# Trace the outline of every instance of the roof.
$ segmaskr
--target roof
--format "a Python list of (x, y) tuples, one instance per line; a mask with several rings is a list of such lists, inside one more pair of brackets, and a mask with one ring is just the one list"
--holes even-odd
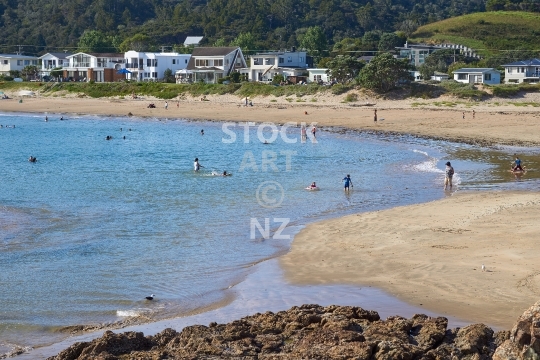
[(278, 55), (295, 54), (305, 54), (308, 52), (304, 51), (272, 51), (268, 52), (261, 52), (254, 55), (249, 56), (251, 57), (264, 56), (274, 56)]
[(197, 56), (224, 56), (240, 48), (236, 47), (199, 47), (194, 49), (192, 53), (192, 57)]
[(434, 76), (444, 76), (448, 77), (448, 74), (436, 71), (434, 71)]
[(495, 69), (493, 68), (462, 68), (452, 72), (453, 73), (476, 73), (495, 72), (499, 72)]
[(185, 42), (184, 40), (184, 45), (198, 45), (203, 38), (203, 36), (187, 36)]
[(502, 65), (503, 67), (512, 66), (540, 66), (540, 59), (536, 58), (532, 59), (520, 61), (519, 61), (504, 65)]
[(103, 57), (110, 58), (124, 58), (124, 53), (86, 53), (88, 54), (96, 57), (105, 58)]
[(67, 56), (72, 55), (72, 53), (56, 52), (49, 52), (39, 57), (40, 59), (46, 56), (47, 55), (51, 55), (59, 59), (66, 59)]
[(7, 58), (32, 59), (38, 59), (38, 57), (34, 56), (19, 55), (15, 54), (0, 54), (0, 57)]

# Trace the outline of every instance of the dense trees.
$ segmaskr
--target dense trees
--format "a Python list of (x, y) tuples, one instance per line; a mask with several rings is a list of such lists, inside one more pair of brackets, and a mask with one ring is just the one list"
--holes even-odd
[(388, 53), (382, 53), (371, 60), (360, 72), (358, 79), (361, 85), (366, 88), (382, 92), (387, 92), (397, 87), (399, 83), (410, 81), (412, 78), (409, 71), (413, 69), (412, 65), (410, 65), (407, 59), (397, 59)]
[(326, 67), (328, 68), (327, 72), (330, 77), (341, 83), (346, 83), (356, 78), (362, 68), (364, 67), (365, 63), (361, 61), (357, 60), (357, 58), (349, 55), (340, 55), (326, 63)]
[[(379, 31), (379, 36), (399, 30), (408, 35), (419, 25), (453, 16), (484, 10), (485, 0), (418, 0), (413, 2), (406, 0), (275, 0), (271, 1), (255, 0), (62, 0), (0, 0), (0, 35), (3, 47), (0, 52), (13, 52), (17, 49), (12, 45), (29, 45), (22, 49), (27, 53), (42, 53), (49, 51), (76, 50), (83, 32), (96, 31), (110, 39), (100, 46), (90, 45), (94, 50), (117, 48), (126, 39), (138, 34), (148, 36), (156, 46), (166, 45), (171, 46), (182, 43), (186, 35), (203, 35), (208, 45), (219, 41), (228, 45), (242, 34), (250, 34), (256, 39), (253, 50), (263, 50), (299, 47), (313, 35), (320, 40), (323, 33), (330, 47), (346, 38), (357, 39), (374, 30)], [(308, 46), (320, 52), (320, 48), (311, 46), (318, 41)], [(515, 5), (515, 0), (508, 0), (507, 2)]]

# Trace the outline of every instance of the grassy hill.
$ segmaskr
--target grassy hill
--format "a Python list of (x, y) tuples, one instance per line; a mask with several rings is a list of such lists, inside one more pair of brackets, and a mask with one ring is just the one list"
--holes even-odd
[(540, 36), (540, 13), (496, 11), (496, 12), (489, 12), (475, 13), (447, 19), (420, 27), (411, 37), (410, 42), (442, 43), (446, 42), (464, 45), (477, 50), (479, 54), (485, 57), (496, 56), (503, 53), (499, 50), (540, 50), (540, 44), (538, 40)]

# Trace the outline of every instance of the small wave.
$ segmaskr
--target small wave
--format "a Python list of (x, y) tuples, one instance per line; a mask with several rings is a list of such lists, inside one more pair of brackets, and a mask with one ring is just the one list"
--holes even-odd
[(122, 310), (117, 310), (116, 315), (119, 317), (138, 317), (150, 315), (149, 314), (153, 311), (150, 309), (140, 308), (142, 309)]
[(414, 170), (422, 172), (441, 173), (445, 173), (445, 171), (436, 167), (438, 160), (436, 159), (432, 159), (430, 160), (429, 160), (413, 166), (412, 167)]
[(429, 157), (429, 154), (427, 152), (415, 149), (413, 149), (413, 152), (422, 154)]
[(13, 357), (30, 351), (34, 349), (33, 348), (29, 346), (22, 346), (14, 344), (8, 343), (0, 343), (0, 359), (3, 359)]

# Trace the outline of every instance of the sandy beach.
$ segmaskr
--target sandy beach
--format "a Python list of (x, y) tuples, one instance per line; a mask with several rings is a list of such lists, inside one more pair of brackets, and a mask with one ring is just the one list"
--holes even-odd
[[(474, 322), (483, 322), (508, 329), (523, 311), (540, 298), (539, 229), (537, 220), (540, 209), (540, 194), (527, 192), (458, 193), (439, 201), (344, 217), (312, 224), (295, 236), (291, 251), (280, 259), (286, 278), (294, 283), (311, 284), (344, 283), (378, 287), (407, 302), (450, 315), (456, 315)], [(482, 263), (486, 265), (486, 271), (481, 270)]]
[[(257, 97), (253, 99), (254, 107), (242, 107), (242, 100), (236, 96), (230, 95), (207, 96), (208, 101), (203, 101), (199, 98), (185, 98), (168, 100), (169, 107), (165, 110), (165, 101), (151, 98), (123, 99), (104, 99), (80, 98), (75, 96), (28, 98), (19, 103), (17, 97), (9, 100), (0, 100), (0, 111), (33, 112), (59, 114), (69, 113), (126, 116), (130, 113), (138, 117), (171, 118), (183, 118), (203, 120), (270, 122), (278, 123), (293, 122), (316, 123), (320, 126), (339, 126), (375, 132), (410, 134), (437, 139), (441, 139), (483, 145), (509, 145), (536, 146), (540, 145), (540, 140), (537, 135), (540, 131), (540, 108), (533, 105), (540, 103), (540, 94), (527, 94), (522, 98), (492, 100), (478, 103), (455, 99), (443, 98), (428, 100), (417, 99), (401, 100), (384, 100), (360, 95), (359, 100), (353, 103), (343, 103), (345, 95), (322, 94), (300, 98)], [(373, 111), (376, 107), (378, 111), (378, 122), (373, 122)], [(155, 109), (146, 108), (151, 103), (156, 105)], [(473, 109), (476, 115), (473, 120)]]

